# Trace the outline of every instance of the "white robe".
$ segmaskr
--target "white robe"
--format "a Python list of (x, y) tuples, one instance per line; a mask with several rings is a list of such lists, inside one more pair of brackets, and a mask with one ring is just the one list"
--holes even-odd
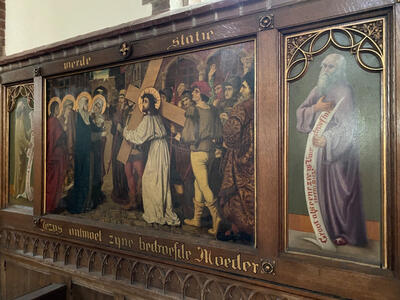
[(125, 130), (124, 135), (127, 140), (135, 144), (140, 145), (150, 140), (150, 147), (147, 160), (142, 179), (142, 194), (144, 211), (143, 218), (146, 222), (151, 223), (174, 225), (179, 225), (180, 221), (172, 209), (172, 203), (170, 187), (170, 157), (168, 145), (165, 138), (166, 131), (161, 118), (159, 115), (146, 115), (135, 130)]

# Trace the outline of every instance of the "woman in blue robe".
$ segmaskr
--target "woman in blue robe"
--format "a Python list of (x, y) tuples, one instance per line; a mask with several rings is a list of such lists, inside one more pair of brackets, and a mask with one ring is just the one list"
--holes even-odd
[(74, 184), (67, 197), (67, 208), (70, 213), (76, 214), (86, 212), (92, 208), (91, 201), (90, 167), (91, 137), (91, 132), (92, 132), (88, 109), (88, 100), (86, 97), (82, 97), (78, 103), (79, 107), (77, 116), (76, 127), (76, 137), (74, 151)]

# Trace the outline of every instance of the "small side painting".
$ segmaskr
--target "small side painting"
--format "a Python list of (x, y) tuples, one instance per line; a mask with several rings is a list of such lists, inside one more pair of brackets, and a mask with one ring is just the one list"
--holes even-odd
[(154, 227), (179, 234), (254, 245), (255, 233), (254, 114), (254, 41), (250, 41), (199, 51), (47, 80), (47, 117), (46, 212), (75, 216), (110, 223), (146, 227)]
[(7, 96), (9, 115), (9, 201), (9, 205), (15, 205), (32, 206), (33, 196), (33, 146), (32, 124), (33, 104), (33, 84), (27, 84), (25, 85), (13, 86), (7, 88)]
[(287, 134), (287, 216), (288, 250), (303, 252), (376, 265), (383, 264), (383, 246), (384, 236), (382, 215), (385, 201), (384, 184), (385, 163), (383, 155), (386, 143), (384, 131), (386, 126), (384, 98), (385, 93), (384, 18), (363, 23), (339, 26), (286, 37), (286, 80), (288, 112)]

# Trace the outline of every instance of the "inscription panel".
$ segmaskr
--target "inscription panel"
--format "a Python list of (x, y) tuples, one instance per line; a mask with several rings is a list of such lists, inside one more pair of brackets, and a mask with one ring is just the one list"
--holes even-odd
[(82, 227), (63, 222), (44, 219), (40, 219), (38, 223), (38, 230), (53, 235), (64, 238), (92, 243), (120, 250), (124, 250), (130, 253), (137, 253), (165, 258), (176, 262), (189, 263), (197, 265), (206, 266), (225, 271), (233, 271), (243, 273), (249, 276), (260, 275), (265, 276), (266, 274), (262, 268), (262, 261), (256, 256), (243, 252), (237, 251), (221, 254), (221, 249), (209, 246), (200, 246), (178, 241), (164, 239), (141, 234), (119, 232), (87, 226)]

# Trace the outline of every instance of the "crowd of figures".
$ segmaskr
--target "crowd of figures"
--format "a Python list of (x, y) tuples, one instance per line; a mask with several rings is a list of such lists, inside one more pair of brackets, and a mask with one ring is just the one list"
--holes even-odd
[(92, 98), (89, 93), (83, 92), (76, 99), (71, 95), (67, 95), (62, 102), (56, 96), (49, 101), (47, 128), (46, 195), (46, 212), (53, 212), (60, 208), (65, 207), (64, 202), (60, 203), (62, 198), (71, 213), (79, 213), (93, 209), (105, 199), (104, 193), (102, 192), (103, 178), (105, 174), (104, 163), (105, 131), (104, 124), (105, 120), (104, 113), (107, 104), (104, 96), (98, 95)]
[[(254, 242), (255, 206), (254, 149), (254, 72), (251, 61), (250, 67), (244, 68), (242, 75), (228, 76), (221, 82), (216, 79), (217, 64), (211, 64), (206, 80), (193, 81), (189, 84), (181, 82), (172, 87), (158, 90), (152, 87), (144, 89), (136, 103), (127, 98), (126, 89), (120, 89), (117, 101), (108, 101), (101, 92), (82, 92), (75, 99), (71, 94), (61, 98), (53, 97), (48, 103), (46, 176), (47, 180), (46, 197), (47, 212), (58, 212), (64, 208), (74, 215), (92, 210), (105, 201), (107, 192), (103, 187), (106, 173), (112, 172), (112, 188), (109, 192), (111, 200), (127, 210), (143, 210), (143, 218), (146, 222), (178, 226), (183, 224), (202, 228), (210, 220), (208, 232), (221, 240), (239, 240), (248, 243)], [(164, 101), (182, 108), (185, 112), (185, 124), (178, 125), (162, 115), (160, 107)], [(139, 108), (144, 117), (135, 129), (128, 130), (127, 125), (134, 114), (135, 108)], [(128, 159), (124, 162), (120, 157), (121, 145), (127, 141), (131, 149)], [(107, 135), (112, 137), (109, 162), (105, 157)], [(111, 125), (109, 129), (105, 125), (107, 121)]]

